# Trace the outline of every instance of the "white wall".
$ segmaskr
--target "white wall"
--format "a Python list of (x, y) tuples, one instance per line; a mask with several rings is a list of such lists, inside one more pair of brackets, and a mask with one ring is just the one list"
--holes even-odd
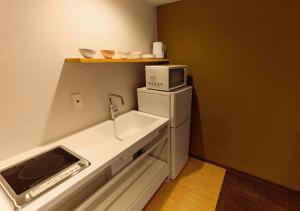
[[(151, 44), (156, 38), (156, 11), (155, 7), (141, 0), (30, 0), (23, 1), (17, 0), (0, 0), (0, 92), (1, 96), (0, 123), (0, 160), (13, 155), (95, 124), (108, 118), (108, 110), (107, 93), (112, 92), (122, 94), (125, 98), (126, 105), (121, 110), (126, 111), (136, 107), (135, 88), (144, 84), (143, 65), (131, 64), (70, 64), (64, 63), (64, 57), (79, 57), (78, 48), (133, 50), (151, 52)], [(77, 111), (73, 109), (70, 95), (79, 91), (82, 95), (84, 106), (82, 110)]]

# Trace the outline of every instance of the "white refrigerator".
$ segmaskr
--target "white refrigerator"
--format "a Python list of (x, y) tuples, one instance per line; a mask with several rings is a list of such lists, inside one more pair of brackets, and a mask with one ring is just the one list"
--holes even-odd
[(170, 178), (175, 179), (182, 169), (188, 160), (189, 154), (190, 130), (191, 105), (192, 101), (192, 86), (186, 86), (169, 92), (153, 90), (148, 89), (145, 87), (137, 89), (138, 103), (138, 107), (139, 111), (153, 114), (169, 118), (170, 120), (170, 126), (171, 148), (170, 153), (171, 159), (171, 167)]

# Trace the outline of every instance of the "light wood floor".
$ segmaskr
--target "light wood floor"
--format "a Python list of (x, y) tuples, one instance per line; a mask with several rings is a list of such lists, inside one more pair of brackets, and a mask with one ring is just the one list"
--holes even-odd
[(218, 198), (221, 188), (225, 173), (225, 169), (221, 168), (205, 162), (192, 158), (190, 158), (188, 162), (179, 176), (174, 180), (165, 182), (156, 193), (145, 208), (144, 211), (178, 211), (211, 211), (215, 210)]

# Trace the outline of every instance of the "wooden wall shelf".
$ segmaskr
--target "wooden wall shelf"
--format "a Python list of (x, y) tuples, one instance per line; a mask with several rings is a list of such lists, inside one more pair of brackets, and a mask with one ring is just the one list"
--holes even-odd
[(65, 62), (70, 63), (169, 63), (169, 60), (167, 59), (112, 59), (88, 58), (67, 58), (66, 57)]

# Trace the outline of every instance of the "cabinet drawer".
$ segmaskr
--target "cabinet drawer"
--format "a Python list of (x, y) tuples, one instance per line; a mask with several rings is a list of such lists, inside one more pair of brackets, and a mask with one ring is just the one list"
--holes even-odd
[(168, 141), (168, 135), (164, 136), (144, 153), (118, 174), (110, 180), (100, 189), (80, 205), (76, 210), (78, 211), (89, 210), (98, 211), (102, 210), (119, 211), (132, 210), (134, 203), (148, 186), (162, 171), (166, 171), (168, 173), (163, 175), (167, 178), (169, 171), (169, 164), (151, 155), (150, 154), (156, 149)]
[(136, 211), (141, 211), (145, 206), (158, 189), (163, 183), (168, 176), (169, 172), (169, 170), (168, 168), (164, 168), (152, 181), (146, 188), (134, 204), (133, 210)]

